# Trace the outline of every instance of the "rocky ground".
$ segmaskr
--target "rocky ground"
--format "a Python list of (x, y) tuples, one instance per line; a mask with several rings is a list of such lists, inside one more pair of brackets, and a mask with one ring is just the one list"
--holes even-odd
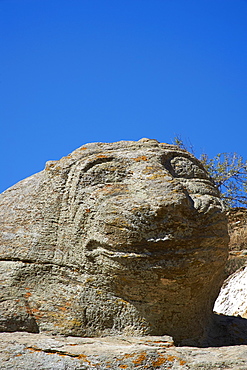
[(117, 369), (159, 369), (184, 370), (188, 369), (199, 370), (227, 369), (242, 370), (247, 370), (247, 345), (198, 348), (192, 347), (176, 347), (173, 345), (172, 338), (167, 336), (159, 337), (122, 337), (86, 338), (72, 337), (50, 336), (39, 334), (15, 332), (16, 333), (0, 333), (0, 361), (2, 370), (28, 370), (32, 369), (53, 370), (79, 370), (96, 369), (100, 370)]

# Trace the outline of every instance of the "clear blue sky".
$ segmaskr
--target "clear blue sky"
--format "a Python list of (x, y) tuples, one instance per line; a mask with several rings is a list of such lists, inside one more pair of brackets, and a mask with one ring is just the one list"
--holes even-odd
[(121, 140), (137, 140), (143, 137), (155, 138), (160, 141), (171, 143), (176, 134), (193, 144), (197, 154), (205, 150), (211, 157), (219, 152), (237, 152), (247, 160), (247, 1), (243, 0), (0, 0), (0, 123), (1, 127), (0, 144), (0, 192), (18, 181), (43, 169), (47, 160), (58, 159), (87, 142), (109, 142)]

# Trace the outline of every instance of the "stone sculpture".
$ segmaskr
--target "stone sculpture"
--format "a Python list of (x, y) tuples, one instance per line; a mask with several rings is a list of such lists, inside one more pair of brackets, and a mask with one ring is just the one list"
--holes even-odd
[(160, 143), (155, 140), (143, 139), (136, 142), (130, 141), (86, 144), (61, 160), (48, 162), (45, 170), (24, 180), (7, 190), (0, 197), (1, 211), (1, 250), (0, 331), (26, 331), (79, 336), (134, 335), (171, 335), (177, 343), (195, 343), (202, 340), (210, 320), (213, 305), (223, 281), (223, 272), (227, 255), (228, 233), (224, 210), (217, 190), (199, 161), (186, 151), (172, 145)]

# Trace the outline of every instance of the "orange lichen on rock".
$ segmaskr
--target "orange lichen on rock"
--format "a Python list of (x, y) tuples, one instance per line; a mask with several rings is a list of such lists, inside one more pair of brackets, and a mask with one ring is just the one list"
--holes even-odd
[(101, 154), (103, 155), (97, 155), (97, 158), (108, 158), (108, 156), (106, 155)]
[(143, 352), (137, 357), (138, 358), (132, 361), (135, 365), (139, 365), (144, 361), (146, 360), (147, 356), (146, 352)]
[(181, 366), (186, 364), (186, 361), (182, 360), (180, 360), (180, 364)]
[(81, 359), (90, 364), (91, 363), (87, 358), (87, 356), (83, 354), (79, 354), (78, 356), (75, 356), (79, 359)]
[(183, 365), (187, 362), (185, 361), (180, 359), (173, 355), (169, 355), (165, 356), (161, 355), (152, 363), (154, 367), (157, 367), (165, 363), (166, 362), (175, 362), (173, 361), (178, 360), (180, 365), (182, 366)]
[(168, 355), (167, 357), (167, 361), (170, 361), (171, 362), (175, 360), (176, 358), (176, 356), (174, 356)]
[[(162, 355), (160, 355), (156, 360), (152, 362), (152, 365), (155, 367), (159, 366), (165, 363), (168, 359), (166, 358)], [(170, 356), (168, 357), (173, 357), (171, 356)]]
[(43, 351), (35, 346), (31, 346), (33, 347), (26, 347), (25, 349), (30, 351), (33, 352), (41, 352)]
[(147, 161), (148, 160), (146, 156), (138, 156), (140, 157), (133, 158), (136, 162), (143, 161)]
[(24, 295), (24, 298), (27, 298), (31, 296), (32, 294), (30, 292), (26, 292)]
[(69, 308), (62, 306), (57, 308), (60, 310), (65, 311)]
[(33, 308), (29, 311), (31, 311), (31, 313), (35, 318), (37, 320), (41, 318), (42, 318), (43, 314), (41, 313), (39, 309), (35, 308)]

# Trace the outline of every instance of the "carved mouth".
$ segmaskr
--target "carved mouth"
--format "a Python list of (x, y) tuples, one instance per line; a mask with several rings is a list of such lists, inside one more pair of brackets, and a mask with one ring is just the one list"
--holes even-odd
[(153, 254), (152, 253), (148, 251), (140, 252), (118, 252), (120, 251), (116, 252), (105, 250), (101, 252), (104, 255), (111, 258), (127, 258), (131, 259), (144, 258), (149, 258), (153, 256)]
[(110, 259), (117, 259), (115, 260), (124, 259), (134, 260), (147, 259), (158, 260), (166, 258), (170, 255), (183, 255), (195, 250), (195, 247), (189, 248), (184, 248), (181, 243), (180, 247), (174, 247), (174, 239), (171, 235), (167, 235), (162, 238), (150, 238), (142, 242), (144, 243), (136, 243), (132, 245), (124, 246), (119, 246), (118, 250), (108, 245), (102, 245), (96, 242), (94, 243), (91, 241), (85, 248), (85, 253), (86, 257), (92, 258), (96, 258), (100, 256), (103, 256)]
[(149, 242), (153, 242), (155, 243), (163, 241), (171, 240), (174, 238), (170, 235), (165, 235), (164, 237), (160, 238), (150, 238), (146, 240)]
[(104, 256), (108, 258), (114, 259), (125, 258), (135, 259), (140, 258), (149, 258), (153, 256), (153, 253), (147, 250), (143, 249), (139, 251), (129, 251), (131, 250), (121, 251), (111, 250), (109, 246), (105, 247), (101, 247), (97, 246), (92, 250), (88, 251), (87, 249), (86, 253), (85, 253), (87, 257), (91, 257), (95, 258), (99, 256)]

